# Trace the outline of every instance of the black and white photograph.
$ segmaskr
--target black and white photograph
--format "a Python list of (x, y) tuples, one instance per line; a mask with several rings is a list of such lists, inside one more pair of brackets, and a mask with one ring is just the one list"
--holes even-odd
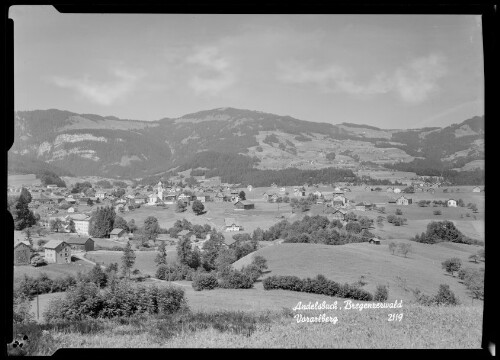
[(13, 340), (7, 346), (8, 355), (50, 356), (60, 349), (171, 349), (176, 348), (301, 349), (483, 349), (483, 313), (485, 306), (485, 62), (482, 14), (387, 14), (65, 13), (50, 5), (12, 5), (7, 16), (13, 21), (13, 142), (7, 154), (7, 206), (13, 223), (9, 251), (13, 256)]

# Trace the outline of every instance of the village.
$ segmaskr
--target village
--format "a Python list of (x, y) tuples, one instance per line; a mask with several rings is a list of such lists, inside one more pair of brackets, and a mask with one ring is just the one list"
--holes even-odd
[[(73, 256), (113, 247), (123, 246), (128, 241), (134, 241), (134, 234), (126, 229), (114, 228), (107, 239), (90, 238), (89, 227), (93, 211), (98, 207), (113, 207), (116, 213), (128, 221), (132, 219), (140, 225), (140, 220), (150, 215), (156, 217), (162, 229), (169, 229), (177, 219), (187, 219), (196, 224), (212, 226), (223, 234), (225, 244), (229, 247), (235, 242), (233, 235), (237, 233), (251, 233), (258, 227), (265, 230), (283, 219), (294, 221), (306, 215), (324, 215), (330, 220), (338, 220), (345, 224), (349, 221), (349, 213), (365, 215), (374, 223), (381, 214), (388, 214), (391, 209), (405, 209), (405, 215), (409, 224), (421, 225), (421, 231), (425, 230), (427, 216), (422, 217), (421, 212), (433, 200), (433, 206), (443, 207), (447, 210), (446, 218), (454, 220), (465, 233), (482, 240), (481, 229), (476, 226), (467, 226), (466, 220), (475, 225), (484, 216), (477, 213), (484, 201), (484, 187), (442, 187), (440, 183), (428, 183), (425, 179), (406, 181), (408, 186), (348, 186), (351, 184), (338, 184), (334, 186), (279, 186), (275, 184), (268, 188), (239, 187), (221, 183), (220, 178), (207, 179), (199, 175), (196, 179), (197, 186), (166, 186), (160, 181), (155, 186), (146, 185), (105, 188), (95, 186), (76, 193), (72, 188), (59, 188), (54, 185), (29, 185), (25, 187), (31, 194), (30, 208), (37, 218), (38, 234), (43, 234), (41, 242), (31, 246), (18, 231), (15, 237), (15, 265), (39, 264), (42, 258), (48, 264), (71, 264)], [(193, 246), (202, 251), (204, 242), (211, 237), (199, 239), (191, 231), (183, 230), (174, 237), (165, 232), (158, 235), (157, 241), (166, 241), (172, 250), (180, 238), (189, 237)], [(399, 237), (397, 231), (392, 237), (390, 229), (373, 226), (374, 238), (369, 241), (377, 244), (393, 237)], [(194, 201), (203, 203), (204, 213), (198, 216), (191, 211), (175, 212), (178, 203), (183, 203), (188, 209)], [(19, 195), (22, 187), (9, 187), (8, 196)], [(458, 213), (466, 204), (473, 210), (464, 217), (464, 212)], [(407, 237), (415, 235), (408, 231)], [(135, 245), (135, 249), (139, 249), (141, 245)], [(33, 230), (31, 236), (36, 236)]]

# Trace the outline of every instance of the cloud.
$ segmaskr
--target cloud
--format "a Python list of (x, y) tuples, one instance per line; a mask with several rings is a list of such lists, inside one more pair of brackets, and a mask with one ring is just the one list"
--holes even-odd
[(99, 81), (93, 80), (88, 76), (78, 79), (62, 77), (52, 77), (51, 80), (54, 84), (62, 88), (67, 88), (75, 91), (76, 93), (89, 100), (100, 105), (108, 106), (123, 98), (129, 93), (133, 91), (138, 81), (144, 74), (142, 71), (132, 72), (119, 67), (117, 67), (110, 70), (115, 79), (111, 81)]
[(205, 46), (207, 47), (198, 48), (196, 52), (187, 58), (187, 63), (195, 66), (195, 70), (196, 74), (189, 80), (189, 86), (198, 94), (203, 94), (211, 96), (214, 96), (227, 89), (235, 83), (236, 79), (230, 63), (228, 59), (220, 55), (217, 47), (211, 46)]
[(439, 89), (437, 81), (446, 74), (445, 58), (434, 54), (427, 57), (419, 58), (406, 65), (397, 69), (390, 75), (380, 73), (374, 76), (370, 81), (363, 84), (354, 82), (354, 74), (342, 67), (334, 64), (322, 69), (315, 69), (310, 65), (296, 62), (278, 63), (278, 79), (286, 83), (305, 84), (309, 83), (316, 85), (324, 92), (341, 92), (354, 95), (367, 96), (394, 92), (403, 100), (409, 103), (419, 103), (425, 101), (431, 94)]

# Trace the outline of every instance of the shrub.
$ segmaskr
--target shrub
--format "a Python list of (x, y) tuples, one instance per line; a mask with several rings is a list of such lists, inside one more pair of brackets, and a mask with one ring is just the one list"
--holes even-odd
[(217, 278), (214, 273), (197, 273), (193, 278), (192, 286), (195, 291), (208, 290), (214, 289), (218, 287), (218, 283)]
[(440, 215), (443, 213), (439, 210), (434, 210), (433, 213), (435, 215)]
[(224, 275), (220, 280), (220, 287), (228, 289), (247, 289), (253, 287), (253, 282), (251, 278), (247, 275), (240, 271), (236, 270), (231, 270), (229, 273)]
[(460, 303), (459, 302), (454, 293), (450, 290), (449, 285), (441, 284), (439, 288), (438, 292), (434, 298), (436, 304), (439, 305), (457, 305)]
[(241, 270), (245, 275), (249, 276), (252, 282), (255, 283), (262, 274), (262, 272), (259, 266), (253, 263), (249, 265), (242, 268)]
[(403, 213), (401, 209), (396, 209), (395, 214), (398, 215), (403, 215)]
[(376, 289), (376, 291), (374, 295), (374, 300), (377, 301), (386, 301), (388, 298), (388, 288), (384, 285), (378, 285)]
[(42, 257), (37, 255), (32, 258), (31, 257), (30, 263), (32, 266), (37, 267), (47, 265), (47, 264), (46, 260)]

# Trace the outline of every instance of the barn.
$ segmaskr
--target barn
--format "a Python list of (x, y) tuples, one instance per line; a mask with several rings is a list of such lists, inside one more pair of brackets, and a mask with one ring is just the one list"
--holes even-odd
[(125, 236), (127, 234), (126, 230), (120, 228), (116, 228), (112, 230), (110, 234), (110, 239), (118, 239)]
[(255, 207), (254, 203), (251, 202), (246, 200), (238, 200), (234, 205), (236, 209), (240, 209), (245, 210), (254, 209)]
[(94, 243), (95, 243), (93, 239), (89, 237), (69, 237), (66, 241), (71, 247), (73, 249), (77, 250), (90, 251), (94, 251)]
[(14, 249), (14, 265), (26, 265), (30, 263), (31, 253), (31, 248), (30, 244), (22, 241), (20, 241), (15, 244)]

